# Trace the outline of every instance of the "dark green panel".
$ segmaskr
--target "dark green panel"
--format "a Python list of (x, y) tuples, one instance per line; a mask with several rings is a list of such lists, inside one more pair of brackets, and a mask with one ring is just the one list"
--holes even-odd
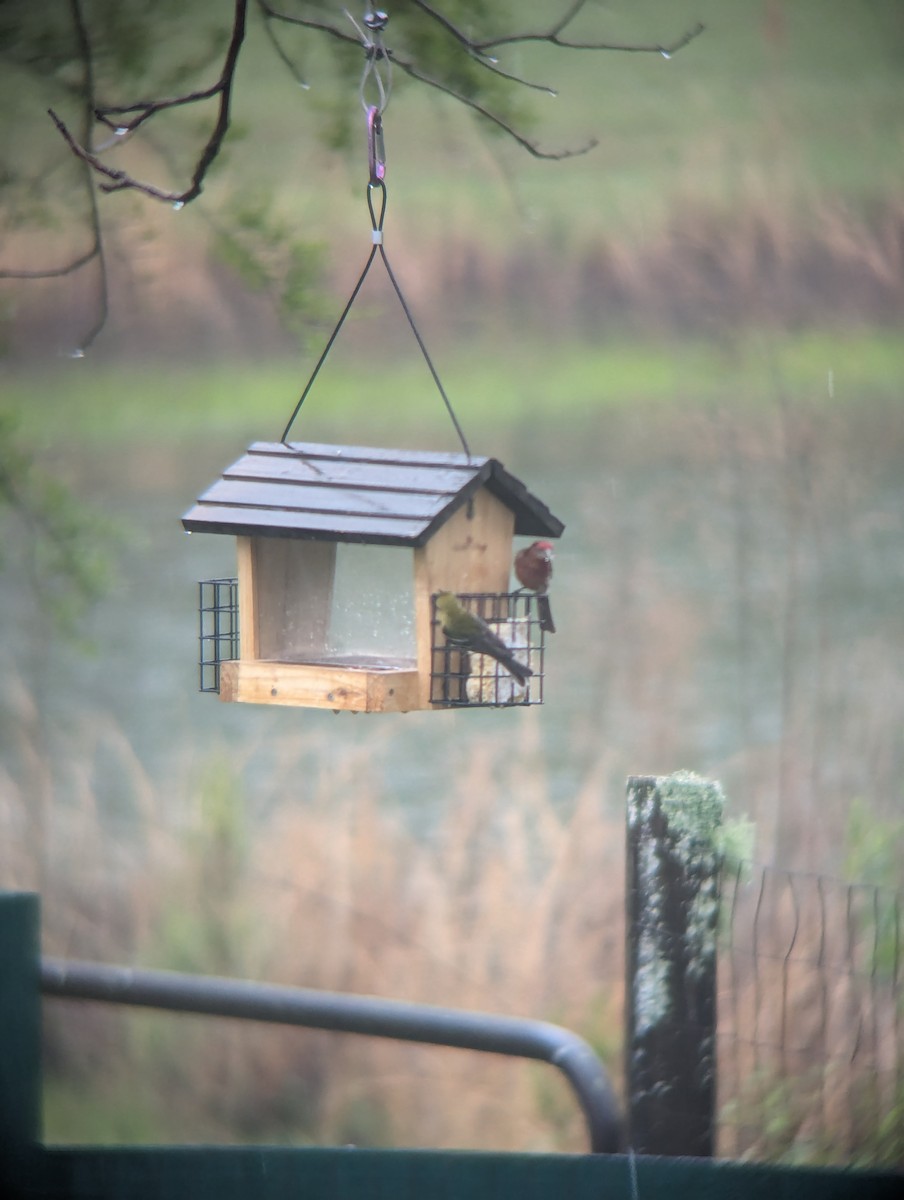
[[(46, 1191), (69, 1200), (298, 1200), (628, 1200), (632, 1195), (630, 1160), (624, 1157), (504, 1154), (458, 1152), (227, 1148), (131, 1149), (66, 1149), (48, 1151)], [(641, 1200), (897, 1200), (901, 1193), (901, 1178), (889, 1175), (720, 1163), (711, 1161), (649, 1158), (636, 1160), (637, 1194)]]
[(0, 1194), (27, 1169), (26, 1162), (35, 1152), (40, 1136), (40, 1010), (38, 984), (39, 904), (36, 895), (0, 893)]

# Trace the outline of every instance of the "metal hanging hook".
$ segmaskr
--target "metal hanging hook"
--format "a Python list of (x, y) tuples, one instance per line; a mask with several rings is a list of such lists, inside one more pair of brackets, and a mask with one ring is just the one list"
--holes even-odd
[(366, 97), (365, 93), (368, 82), (372, 80), (376, 84), (377, 98), (377, 107), (382, 114), (388, 104), (391, 91), (392, 76), (390, 55), (383, 43), (382, 36), (390, 18), (384, 10), (367, 10), (363, 18), (364, 30), (346, 9), (346, 14), (358, 33), (365, 52), (365, 63), (359, 88), (359, 93), (362, 107), (366, 113), (371, 106)]
[[(346, 14), (354, 25), (361, 39), (365, 52), (365, 63), (359, 88), (359, 96), (366, 116), (369, 172), (369, 187), (381, 184), (385, 178), (385, 153), (382, 117), (388, 103), (391, 89), (391, 63), (388, 52), (382, 42), (382, 35), (388, 23), (389, 17), (385, 11), (378, 9), (365, 12), (363, 19), (367, 34), (346, 10)], [(378, 103), (368, 103), (365, 92), (370, 79), (376, 84)]]

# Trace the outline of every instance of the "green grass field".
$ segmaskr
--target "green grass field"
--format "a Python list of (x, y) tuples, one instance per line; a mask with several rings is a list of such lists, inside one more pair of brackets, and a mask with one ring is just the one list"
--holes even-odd
[[(672, 411), (712, 406), (755, 409), (773, 405), (778, 386), (799, 397), (844, 406), (881, 396), (894, 397), (904, 376), (904, 343), (890, 332), (854, 331), (848, 335), (750, 336), (730, 354), (704, 341), (636, 341), (590, 346), (582, 342), (528, 346), (470, 345), (467, 353), (447, 345), (434, 357), (447, 393), (463, 425), (487, 441), (500, 431), (523, 424), (541, 431), (567, 420), (570, 426), (603, 410), (658, 405)], [(292, 362), (187, 366), (124, 364), (92, 369), (82, 362), (68, 363), (50, 373), (6, 376), (3, 391), (5, 405), (19, 412), (22, 433), (40, 445), (107, 448), (204, 440), (206, 435), (278, 440), (313, 366), (311, 357)], [(324, 366), (291, 432), (294, 439), (356, 442), (382, 437), (409, 444), (425, 436), (453, 451), (459, 446), (441, 399), (412, 340), (409, 353), (374, 370), (372, 362), (349, 361), (339, 353)]]

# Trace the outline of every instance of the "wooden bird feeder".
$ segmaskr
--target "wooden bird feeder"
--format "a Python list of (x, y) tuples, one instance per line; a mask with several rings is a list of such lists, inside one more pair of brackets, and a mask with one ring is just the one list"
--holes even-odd
[[(256, 443), (205, 492), (181, 520), (186, 531), (233, 535), (237, 544), (237, 578), (201, 583), (201, 690), (219, 691), (220, 700), (372, 712), (417, 710), (462, 704), (537, 703), (542, 700), (542, 637), (534, 639), (533, 595), (508, 592), (514, 536), (557, 538), (565, 526), (495, 459), (465, 455), (283, 442)], [(445, 646), (433, 604), (437, 591), (454, 591), (515, 646), (521, 645), (535, 672), (524, 689), (494, 698), (474, 678), (489, 673), (482, 657)], [(510, 641), (506, 624), (520, 622), (525, 642)]]

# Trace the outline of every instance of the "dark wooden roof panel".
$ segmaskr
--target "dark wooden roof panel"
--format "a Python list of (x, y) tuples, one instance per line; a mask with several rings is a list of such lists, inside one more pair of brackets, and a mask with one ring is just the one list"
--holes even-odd
[(262, 480), (325, 486), (384, 488), (388, 490), (430, 492), (438, 494), (454, 494), (474, 478), (474, 470), (446, 466), (426, 467), (401, 464), (381, 464), (378, 470), (373, 465), (357, 461), (334, 461), (296, 458), (288, 460), (262, 455), (247, 454), (224, 472), (224, 479)]
[(304, 536), (316, 540), (358, 542), (404, 546), (419, 545), (423, 534), (423, 523), (402, 518), (349, 516), (342, 514), (305, 514), (303, 534), (300, 529), (298, 514), (284, 511), (238, 507), (197, 505), (183, 516), (183, 525), (191, 532), (207, 532), (249, 536), (264, 535), (295, 537)]
[(252, 486), (244, 479), (234, 479), (231, 475), (214, 483), (199, 499), (199, 504), (210, 505), (218, 504), (240, 507), (281, 510), (298, 513), (301, 521), (305, 514), (318, 512), (368, 516), (375, 515), (399, 516), (418, 520), (432, 520), (448, 502), (446, 496), (429, 493), (346, 487), (315, 486), (293, 483), (254, 481)]
[(292, 536), (416, 546), (424, 543), (482, 484), (513, 511), (518, 535), (558, 537), (565, 527), (545, 505), (495, 459), (454, 454), (303, 443), (255, 443), (198, 500), (182, 521), (188, 531)]
[(322, 458), (333, 462), (354, 461), (376, 464), (396, 463), (408, 466), (463, 466), (477, 470), (492, 460), (484, 456), (469, 456), (459, 453), (438, 452), (311, 443), (273, 443), (255, 442), (249, 448), (247, 453), (266, 455), (280, 459), (291, 458), (314, 459)]

